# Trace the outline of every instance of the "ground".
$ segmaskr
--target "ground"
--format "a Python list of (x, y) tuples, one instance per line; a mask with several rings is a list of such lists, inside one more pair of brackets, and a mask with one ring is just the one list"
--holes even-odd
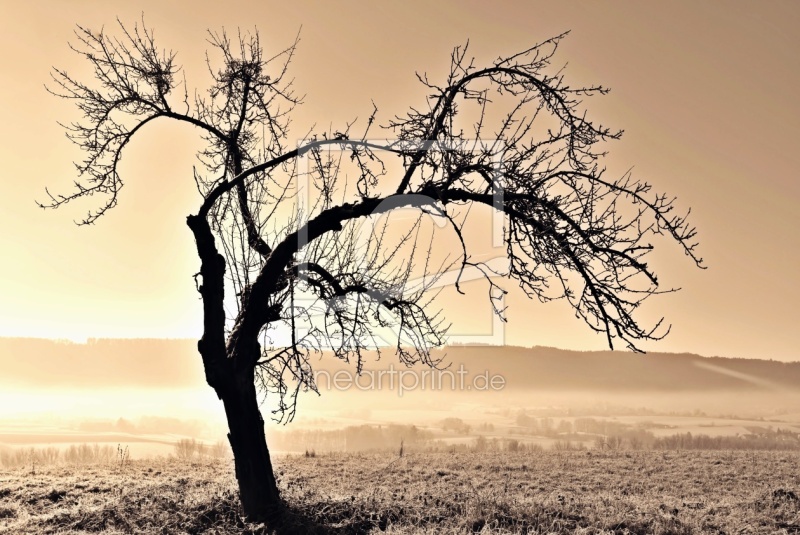
[[(421, 453), (333, 454), (277, 457), (275, 463), (283, 496), (290, 508), (283, 533), (387, 533), (402, 534), (443, 533), (800, 533), (800, 454), (783, 452), (542, 451), (525, 453), (497, 452)], [(196, 533), (218, 534), (271, 533), (263, 527), (242, 522), (230, 463), (223, 462), (132, 461), (122, 458), (100, 466), (34, 466), (0, 471), (0, 533), (157, 533), (161, 534)]]

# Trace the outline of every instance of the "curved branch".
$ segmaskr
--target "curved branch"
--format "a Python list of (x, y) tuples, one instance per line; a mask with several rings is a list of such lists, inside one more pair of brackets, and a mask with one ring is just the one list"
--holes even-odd
[(251, 167), (238, 174), (228, 181), (219, 184), (207, 194), (197, 214), (205, 217), (220, 197), (240, 184), (244, 184), (246, 180), (256, 174), (275, 168), (281, 164), (299, 157), (314, 149), (329, 145), (334, 145), (369, 148), (402, 155), (405, 151), (395, 149), (390, 145), (382, 145), (364, 141), (340, 139), (331, 139), (327, 140), (317, 140), (310, 142), (303, 146), (283, 154), (266, 162)]

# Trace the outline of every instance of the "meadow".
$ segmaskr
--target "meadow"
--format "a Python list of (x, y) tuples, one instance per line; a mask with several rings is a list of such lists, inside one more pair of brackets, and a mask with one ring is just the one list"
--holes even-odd
[(0, 533), (27, 534), (50, 533), (240, 534), (261, 533), (421, 534), (426, 533), (580, 533), (585, 534), (800, 533), (800, 453), (793, 451), (587, 451), (475, 451), (347, 453), (280, 455), (274, 459), (282, 494), (289, 507), (284, 526), (276, 531), (242, 521), (230, 462), (222, 460), (131, 460), (121, 453), (110, 461), (82, 466), (65, 463), (48, 466), (31, 465), (0, 470)]

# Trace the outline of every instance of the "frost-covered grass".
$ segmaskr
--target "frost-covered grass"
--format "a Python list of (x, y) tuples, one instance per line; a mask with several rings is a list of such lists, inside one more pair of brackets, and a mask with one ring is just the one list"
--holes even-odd
[[(800, 454), (783, 452), (652, 452), (545, 451), (529, 453), (488, 452), (450, 453), (407, 453), (401, 458), (388, 454), (332, 454), (275, 458), (282, 494), (289, 507), (284, 533), (522, 533), (800, 533)], [(96, 466), (27, 467), (0, 471), (0, 533), (207, 533), (211, 534), (270, 533), (266, 528), (242, 522), (231, 465), (225, 462), (129, 461)]]

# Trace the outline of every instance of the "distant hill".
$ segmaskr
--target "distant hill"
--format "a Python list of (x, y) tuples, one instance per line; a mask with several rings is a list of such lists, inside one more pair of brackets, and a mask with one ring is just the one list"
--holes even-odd
[[(437, 353), (451, 363), (451, 370), (458, 369), (460, 363), (473, 376), (486, 371), (504, 375), (507, 389), (645, 391), (774, 390), (797, 390), (800, 386), (800, 362), (787, 363), (769, 360), (749, 359), (711, 358), (690, 354), (651, 353), (645, 355), (610, 351), (578, 352), (543, 347), (525, 348), (518, 347), (453, 346)], [(107, 339), (91, 340), (85, 344), (31, 338), (0, 338), (0, 387), (79, 388), (90, 387), (187, 388), (205, 385), (195, 341), (168, 339)], [(387, 351), (379, 362), (369, 357), (364, 369), (387, 369), (393, 363), (395, 370), (404, 368)], [(315, 369), (341, 370), (346, 365), (329, 357), (325, 357), (314, 363)]]
[(501, 373), (507, 378), (507, 388), (598, 390), (639, 390), (680, 391), (800, 389), (800, 362), (784, 362), (769, 360), (707, 357), (691, 354), (657, 353), (638, 354), (619, 351), (600, 351), (578, 352), (545, 347), (524, 348), (516, 347), (457, 346), (445, 349), (448, 360), (455, 364), (460, 363), (473, 374), (488, 368), (492, 373)]

